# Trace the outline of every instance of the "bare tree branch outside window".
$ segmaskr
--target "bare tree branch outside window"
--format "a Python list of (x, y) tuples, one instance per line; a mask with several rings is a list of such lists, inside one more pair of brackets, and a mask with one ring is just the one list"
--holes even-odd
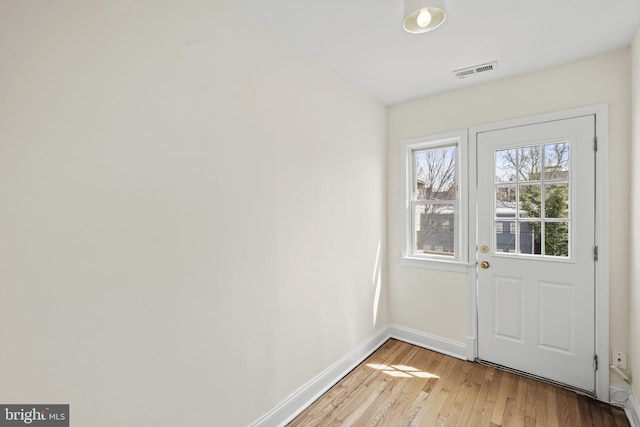
[(415, 201), (415, 252), (426, 253), (451, 256), (455, 255), (456, 191), (456, 147), (444, 147), (434, 149), (414, 151), (415, 180), (413, 201)]

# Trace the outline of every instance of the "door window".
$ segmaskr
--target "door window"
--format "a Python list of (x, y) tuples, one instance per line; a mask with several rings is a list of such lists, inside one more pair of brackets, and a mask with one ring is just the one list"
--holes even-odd
[(494, 253), (529, 256), (570, 258), (571, 252), (571, 239), (570, 144), (568, 141), (540, 144), (495, 150), (494, 194), (495, 200)]

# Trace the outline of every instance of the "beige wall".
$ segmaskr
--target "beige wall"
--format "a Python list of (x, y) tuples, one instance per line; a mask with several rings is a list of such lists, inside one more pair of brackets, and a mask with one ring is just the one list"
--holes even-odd
[(632, 63), (631, 67), (632, 77), (632, 152), (631, 161), (633, 165), (631, 183), (632, 188), (631, 227), (631, 267), (630, 314), (630, 368), (636, 378), (633, 382), (633, 391), (636, 399), (640, 399), (640, 227), (637, 220), (640, 215), (640, 169), (637, 165), (640, 165), (640, 28), (633, 42), (631, 49)]
[(398, 261), (401, 243), (400, 216), (401, 210), (400, 143), (405, 139), (467, 128), (471, 126), (601, 103), (609, 103), (610, 183), (609, 201), (610, 209), (610, 346), (625, 351), (629, 349), (628, 330), (629, 228), (629, 183), (630, 121), (629, 102), (630, 80), (629, 49), (623, 49), (569, 64), (404, 103), (390, 107), (388, 111), (388, 186), (389, 278), (391, 317), (393, 323), (452, 340), (464, 342), (467, 331), (467, 275), (401, 266)]
[(1, 58), (0, 101), (0, 403), (70, 403), (72, 426), (246, 426), (388, 323), (385, 277), (385, 176), (386, 108), (335, 76), (224, 1), (125, 1), (91, 2), (60, 0), (53, 2), (4, 2), (0, 7), (0, 54)]

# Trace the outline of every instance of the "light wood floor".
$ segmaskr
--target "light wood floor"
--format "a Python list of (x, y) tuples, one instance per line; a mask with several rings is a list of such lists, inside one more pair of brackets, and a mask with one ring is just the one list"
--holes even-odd
[(623, 410), (558, 387), (478, 364), (460, 360), (392, 339), (382, 346), (367, 359), (292, 421), (289, 426), (458, 426), (479, 427), (483, 426), (606, 427), (630, 427)]

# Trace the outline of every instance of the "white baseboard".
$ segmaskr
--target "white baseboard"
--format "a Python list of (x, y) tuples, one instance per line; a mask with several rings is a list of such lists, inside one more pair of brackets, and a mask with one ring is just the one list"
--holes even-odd
[(640, 407), (637, 401), (633, 392), (630, 392), (627, 404), (625, 407), (625, 411), (632, 427), (640, 427)]
[(628, 419), (631, 427), (640, 427), (640, 407), (633, 393), (629, 388), (611, 385), (610, 388), (610, 403), (623, 408)]
[(467, 344), (428, 334), (393, 324), (389, 326), (389, 334), (391, 338), (395, 338), (402, 341), (445, 354), (463, 360), (467, 360)]
[(275, 427), (285, 425), (341, 379), (389, 339), (388, 327), (385, 326), (359, 346), (319, 374), (297, 390), (270, 411), (252, 423), (250, 427)]
[(381, 329), (354, 350), (350, 352), (297, 390), (268, 412), (252, 423), (249, 427), (278, 427), (283, 426), (290, 421), (347, 374), (390, 338), (392, 338), (445, 354), (460, 359), (467, 360), (467, 346), (464, 344), (396, 325), (388, 325)]

